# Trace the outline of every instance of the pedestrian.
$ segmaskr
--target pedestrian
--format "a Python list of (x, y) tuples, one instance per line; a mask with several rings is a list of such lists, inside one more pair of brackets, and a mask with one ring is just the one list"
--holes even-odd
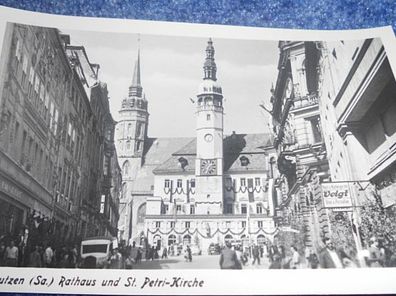
[(279, 250), (277, 246), (278, 245), (272, 244), (271, 245), (269, 248), (269, 257), (272, 262), (274, 260), (274, 256), (275, 254), (279, 254)]
[(252, 254), (253, 258), (252, 265), (254, 265), (257, 260), (258, 265), (260, 265), (260, 253), (259, 248), (255, 243), (252, 248)]
[(352, 260), (346, 253), (345, 251), (341, 250), (340, 253), (340, 257), (344, 268), (356, 268), (357, 266)]
[(156, 250), (154, 246), (152, 246), (150, 250), (150, 255), (149, 255), (151, 260), (153, 261), (155, 258), (155, 256)]
[(125, 260), (125, 268), (128, 269), (132, 269), (133, 267), (133, 260), (129, 257), (131, 256), (127, 256)]
[(192, 262), (192, 251), (189, 245), (187, 245), (187, 257), (189, 258), (187, 258), (189, 262)]
[(242, 269), (242, 265), (244, 265), (245, 264), (243, 259), (243, 255), (241, 249), (241, 247), (240, 246), (236, 246), (235, 249), (237, 260), (237, 264), (236, 269)]
[(280, 257), (279, 253), (275, 253), (272, 258), (273, 258), (273, 259), (269, 267), (269, 269), (282, 269), (282, 264), (281, 255)]
[(34, 245), (33, 251), (30, 253), (29, 258), (29, 266), (32, 267), (42, 267), (42, 262), (41, 255), (39, 251), (39, 246), (37, 245), (35, 247)]
[(312, 269), (317, 269), (319, 265), (319, 260), (317, 256), (311, 248), (309, 251), (310, 252), (308, 258), (307, 257), (308, 267)]
[(300, 267), (300, 255), (299, 255), (297, 247), (293, 246), (291, 248), (292, 255), (291, 262), (291, 269), (299, 269)]
[(129, 254), (127, 254), (132, 261), (132, 262), (136, 262), (137, 255), (138, 251), (138, 248), (136, 247), (136, 243), (134, 240), (132, 243), (132, 247), (130, 249)]
[(47, 247), (44, 252), (44, 266), (48, 268), (53, 266), (52, 265), (53, 261), (54, 253), (49, 243), (47, 246)]
[(369, 257), (368, 259), (369, 267), (384, 267), (385, 259), (385, 250), (382, 248), (380, 248), (378, 240), (376, 237), (372, 237), (371, 239), (370, 237), (369, 250)]
[(136, 260), (135, 260), (137, 265), (138, 264), (141, 262), (142, 256), (143, 251), (142, 250), (140, 246), (137, 251)]
[(5, 256), (6, 246), (4, 242), (2, 240), (0, 243), (0, 266), (5, 266)]
[(120, 253), (119, 252), (118, 248), (114, 248), (112, 251), (112, 253), (109, 259), (109, 265), (111, 269), (121, 269), (122, 267), (122, 257)]
[(164, 247), (163, 250), (161, 258), (163, 259), (167, 259), (168, 257), (167, 251), (167, 247)]
[(77, 268), (78, 258), (78, 254), (77, 245), (74, 244), (73, 246), (69, 247), (67, 251), (69, 256), (69, 259), (68, 268)]
[(239, 265), (236, 253), (235, 251), (231, 249), (231, 243), (227, 241), (225, 247), (221, 252), (219, 264), (221, 269), (237, 269), (237, 268)]
[(5, 253), (5, 258), (6, 266), (13, 267), (17, 267), (18, 259), (19, 255), (19, 251), (15, 244), (14, 240), (10, 240), (10, 245), (6, 248)]
[(332, 241), (329, 237), (324, 237), (323, 242), (325, 246), (322, 250), (319, 255), (319, 259), (320, 265), (323, 268), (343, 268), (343, 265), (340, 256), (337, 252), (333, 242)]
[(67, 248), (64, 246), (62, 249), (61, 254), (61, 258), (59, 264), (59, 268), (69, 268), (70, 266), (70, 253), (69, 253)]
[(187, 245), (184, 249), (184, 258), (187, 263), (188, 261), (188, 251), (187, 247), (188, 247)]

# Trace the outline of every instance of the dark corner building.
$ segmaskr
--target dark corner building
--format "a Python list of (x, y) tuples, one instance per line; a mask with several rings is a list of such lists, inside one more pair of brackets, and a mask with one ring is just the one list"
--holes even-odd
[(95, 235), (117, 235), (119, 192), (121, 184), (121, 176), (113, 140), (115, 123), (109, 111), (109, 100), (106, 84), (99, 81), (99, 65), (90, 62), (84, 47), (70, 45), (70, 37), (55, 29), (8, 23), (1, 55), (0, 92), (0, 232), (1, 238), (16, 239), (23, 245), (42, 243), (63, 244), (76, 242), (83, 237)]

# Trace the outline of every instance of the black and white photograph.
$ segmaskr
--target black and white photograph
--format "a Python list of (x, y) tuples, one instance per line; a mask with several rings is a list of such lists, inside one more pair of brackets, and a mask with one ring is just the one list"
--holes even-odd
[(36, 26), (9, 22), (5, 28), (0, 64), (0, 266), (69, 269), (317, 269), (378, 268), (396, 267), (396, 81), (381, 38), (307, 41), (236, 39), (202, 37), (88, 31)]

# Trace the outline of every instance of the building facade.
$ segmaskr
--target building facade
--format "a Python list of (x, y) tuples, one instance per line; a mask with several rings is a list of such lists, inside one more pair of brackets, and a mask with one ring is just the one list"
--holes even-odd
[[(83, 217), (86, 200), (93, 200), (95, 205), (92, 216), (99, 215), (103, 180), (95, 175), (103, 176), (104, 143), (99, 143), (105, 133), (105, 123), (99, 122), (101, 117), (109, 117), (107, 91), (102, 99), (93, 90), (102, 86), (98, 79), (98, 65), (90, 63), (83, 47), (78, 49), (70, 46), (70, 37), (62, 34), (56, 29), (45, 28), (15, 24), (7, 24), (1, 59), (0, 89), (1, 123), (0, 149), (1, 159), (1, 187), (0, 192), (1, 212), (0, 232), (7, 237), (15, 237), (22, 234), (26, 242), (39, 243), (51, 242), (55, 244), (69, 243), (85, 236), (96, 234), (95, 230), (88, 231)], [(94, 100), (106, 100), (107, 106), (100, 115), (95, 110)], [(98, 221), (91, 223), (98, 229), (103, 228)], [(113, 208), (114, 217), (118, 216), (118, 208)], [(97, 183), (94, 191), (89, 189), (92, 183)], [(113, 219), (112, 228), (116, 228), (118, 222)], [(111, 156), (115, 162), (115, 151), (113, 147)], [(114, 121), (107, 127), (114, 130)], [(91, 157), (100, 159), (97, 163)]]
[[(373, 236), (379, 237), (384, 244), (391, 244), (394, 238), (395, 213), (394, 180), (393, 168), (395, 161), (394, 149), (395, 143), (395, 79), (383, 46), (380, 39), (327, 42), (279, 42), (280, 55), (276, 87), (272, 91), (272, 114), (280, 177), (275, 183), (277, 190), (277, 222), (281, 229), (277, 237), (284, 243), (296, 244), (303, 248), (314, 248), (317, 252), (322, 248), (321, 239), (330, 237), (353, 258), (363, 266), (362, 251), (367, 248), (369, 239)], [(331, 200), (330, 195), (337, 190), (344, 193), (336, 200)], [(381, 221), (381, 227), (375, 227), (373, 221)], [(282, 231), (285, 225), (291, 228), (292, 232)]]
[(280, 239), (289, 246), (294, 244), (300, 248), (307, 247), (319, 247), (320, 238), (328, 231), (326, 212), (321, 201), (320, 183), (329, 179), (328, 163), (322, 135), (321, 123), (318, 99), (318, 65), (320, 53), (314, 42), (284, 42), (279, 42), (280, 56), (278, 67), (278, 74), (275, 88), (271, 90), (272, 115), (275, 138), (275, 144), (278, 154), (278, 168), (281, 176), (276, 180), (277, 196), (277, 220), (283, 230), (279, 234)]
[[(233, 241), (262, 244), (273, 237), (276, 231), (273, 220), (274, 209), (273, 198), (273, 179), (277, 175), (276, 160), (276, 152), (273, 146), (273, 138), (268, 134), (238, 134), (224, 135), (224, 116), (222, 87), (217, 81), (217, 69), (214, 56), (215, 52), (213, 42), (209, 40), (206, 49), (206, 57), (203, 68), (204, 74), (196, 99), (196, 135), (191, 138), (147, 138), (147, 126), (148, 122), (147, 101), (142, 101), (140, 109), (136, 99), (144, 100), (144, 95), (132, 89), (140, 90), (140, 77), (136, 69), (140, 69), (139, 57), (128, 99), (124, 100), (120, 114), (125, 116), (117, 125), (118, 133), (117, 144), (122, 145), (128, 140), (136, 144), (121, 147), (119, 151), (119, 159), (128, 153), (128, 160), (120, 161), (125, 176), (124, 164), (127, 164), (131, 187), (126, 188), (128, 200), (125, 211), (131, 211), (131, 215), (126, 212), (125, 230), (130, 226), (129, 236), (124, 236), (125, 240), (132, 240), (142, 245), (147, 244), (159, 248), (186, 244), (190, 244), (206, 253), (210, 244), (222, 244), (226, 241)], [(139, 143), (143, 143), (142, 150), (137, 149)], [(136, 158), (138, 163), (136, 167), (133, 163)], [(125, 185), (128, 179), (122, 178)], [(139, 131), (138, 125), (143, 129)]]
[[(395, 100), (396, 88), (395, 78), (383, 45), (379, 38), (374, 39), (321, 43), (322, 53), (321, 62), (320, 107), (323, 120), (325, 144), (327, 148), (332, 181), (346, 182), (351, 190), (352, 207), (349, 214), (354, 222), (354, 234), (357, 245), (361, 249), (366, 248), (371, 237), (376, 236), (383, 240), (383, 244), (390, 248), (391, 241), (395, 239), (394, 229), (396, 221), (395, 214), (395, 188), (396, 106)], [(376, 228), (374, 224), (382, 226)]]

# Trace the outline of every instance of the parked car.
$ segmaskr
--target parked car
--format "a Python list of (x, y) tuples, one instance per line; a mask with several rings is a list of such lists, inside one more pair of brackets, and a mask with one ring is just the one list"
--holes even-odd
[(110, 237), (91, 237), (82, 240), (80, 253), (81, 261), (80, 268), (108, 268), (108, 259), (110, 258), (113, 248), (113, 247), (117, 247), (117, 239)]

